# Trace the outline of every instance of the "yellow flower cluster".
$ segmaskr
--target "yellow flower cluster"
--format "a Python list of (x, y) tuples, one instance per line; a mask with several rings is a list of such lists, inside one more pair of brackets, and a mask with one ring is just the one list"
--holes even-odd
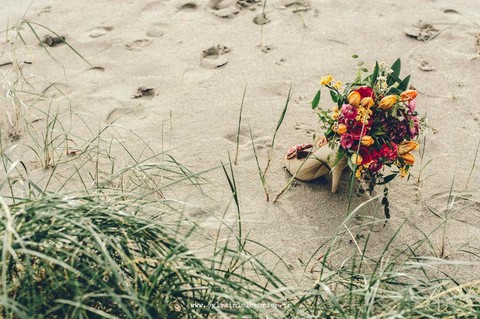
[(406, 175), (407, 177), (408, 172), (408, 168), (406, 167), (400, 167), (399, 170), (401, 179), (402, 177), (403, 179)]
[(361, 166), (358, 166), (355, 174), (356, 176), (356, 178), (361, 178), (362, 174), (364, 170), (364, 169), (363, 165), (359, 165)]
[(370, 97), (366, 97), (362, 99), (360, 93), (357, 91), (353, 91), (348, 95), (348, 100), (349, 104), (358, 109), (358, 113), (355, 120), (363, 123), (366, 124), (370, 118), (371, 113), (372, 115), (372, 110), (370, 109), (374, 104), (374, 100)]
[(371, 113), (372, 115), (372, 111), (370, 108), (366, 108), (361, 105), (359, 105), (358, 108), (358, 114), (356, 117), (356, 121), (363, 122), (361, 123), (367, 124), (370, 118)]
[(340, 110), (339, 110), (338, 106), (334, 106), (332, 110), (333, 112), (332, 117), (335, 121), (336, 120), (338, 119), (340, 114)]
[(333, 76), (330, 74), (329, 74), (326, 76), (321, 77), (321, 79), (320, 83), (322, 86), (326, 85), (330, 85), (330, 84), (333, 80)]

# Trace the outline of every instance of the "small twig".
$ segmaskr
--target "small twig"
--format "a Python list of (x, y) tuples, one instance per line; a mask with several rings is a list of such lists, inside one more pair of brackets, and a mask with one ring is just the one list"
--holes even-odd
[[(1, 63), (0, 66), (1, 67), (13, 64), (13, 62), (9, 61), (10, 62)], [(21, 61), (20, 64), (32, 64), (32, 62), (28, 61)]]

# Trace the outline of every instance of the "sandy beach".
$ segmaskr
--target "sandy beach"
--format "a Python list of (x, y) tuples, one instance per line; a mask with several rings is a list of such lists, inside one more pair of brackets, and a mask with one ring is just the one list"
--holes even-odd
[[(402, 74), (411, 74), (411, 82), (418, 91), (418, 112), (428, 119), (429, 131), (420, 139), (423, 161), (417, 151), (411, 179), (395, 179), (389, 186), (391, 219), (386, 226), (380, 221), (374, 225), (369, 244), (373, 255), (382, 249), (400, 225), (405, 224), (393, 245), (412, 244), (431, 233), (431, 250), (423, 253), (438, 257), (442, 239), (441, 224), (448, 214), (445, 256), (470, 261), (473, 256), (464, 251), (479, 251), (480, 221), (479, 160), (475, 157), (480, 138), (478, 87), (480, 69), (480, 6), (478, 1), (369, 1), (365, 3), (319, 0), (313, 1), (274, 0), (266, 3), (263, 16), (263, 2), (186, 0), (156, 1), (76, 1), (44, 0), (31, 2), (26, 0), (7, 1), (0, 5), (0, 64), (15, 60), (30, 62), (21, 66), (28, 83), (16, 89), (41, 93), (45, 96), (28, 115), (38, 130), (46, 125), (38, 109), (58, 111), (58, 119), (69, 132), (73, 145), (89, 138), (93, 130), (110, 125), (109, 134), (116, 135), (136, 157), (146, 146), (137, 142), (139, 137), (154, 151), (167, 153), (194, 172), (203, 172), (202, 191), (190, 184), (165, 192), (167, 196), (192, 205), (188, 217), (213, 237), (220, 224), (219, 218), (235, 228), (237, 216), (228, 182), (221, 165), (235, 158), (240, 108), (244, 91), (245, 97), (238, 146), (238, 162), (233, 168), (237, 185), (244, 234), (276, 252), (288, 265), (279, 270), (289, 282), (302, 278), (301, 263), (313, 256), (322, 256), (318, 246), (335, 233), (347, 215), (349, 174), (344, 172), (338, 193), (330, 193), (331, 177), (323, 177), (311, 183), (295, 182), (276, 203), (266, 201), (252, 147), (250, 128), (260, 164), (264, 168), (270, 155), (272, 161), (266, 177), (268, 190), (272, 199), (282, 191), (291, 176), (283, 169), (283, 155), (293, 144), (311, 142), (314, 134), (320, 134), (318, 118), (309, 104), (319, 87), (320, 77), (328, 73), (344, 83), (355, 77), (356, 53), (370, 71), (376, 60), (391, 63), (400, 57), (402, 61)], [(348, 225), (351, 235), (343, 237), (334, 253), (340, 261), (357, 250), (355, 242), (362, 246), (373, 221), (384, 219), (381, 203), (374, 201), (364, 207)], [(20, 31), (26, 45), (21, 44), (14, 29), (24, 12), (40, 38), (52, 33), (43, 26), (63, 36), (76, 53), (65, 43), (42, 50), (33, 32), (25, 23)], [(11, 153), (12, 160), (22, 160), (39, 180), (44, 172), (30, 148), (20, 146)], [(405, 31), (420, 22), (431, 24), (436, 30), (430, 39), (423, 41), (407, 35)], [(28, 134), (22, 133), (16, 141), (4, 135), (9, 126), (5, 115), (0, 120), (4, 148), (30, 143)], [(270, 144), (291, 87), (292, 98), (272, 149)], [(15, 74), (12, 65), (5, 64), (0, 69), (5, 79), (13, 82)], [(353, 207), (369, 199), (369, 194), (354, 195)], [(217, 58), (203, 57), (205, 51), (213, 47), (220, 51)], [(479, 279), (477, 273), (461, 269), (460, 277)], [(263, 259), (274, 266), (278, 257), (266, 252)], [(139, 87), (151, 88), (150, 94), (134, 97)], [(117, 166), (125, 165), (131, 158), (116, 157)], [(325, 97), (319, 107), (330, 108), (332, 104)], [(8, 88), (3, 86), (1, 95), (6, 98)], [(59, 166), (55, 174), (68, 174)], [(30, 96), (26, 98), (27, 106), (36, 99)]]

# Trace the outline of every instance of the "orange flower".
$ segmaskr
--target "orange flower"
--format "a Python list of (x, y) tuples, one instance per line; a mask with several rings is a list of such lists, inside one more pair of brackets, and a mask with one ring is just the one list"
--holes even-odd
[(407, 90), (403, 92), (400, 95), (401, 100), (405, 102), (415, 99), (417, 96), (417, 92), (414, 90)]
[(373, 106), (374, 102), (373, 98), (369, 97), (366, 97), (362, 99), (360, 103), (362, 107), (367, 108), (369, 108)]
[(404, 160), (405, 164), (412, 165), (413, 165), (415, 161), (415, 157), (410, 153), (406, 153), (398, 155)]
[(413, 150), (417, 150), (419, 147), (419, 143), (415, 141), (404, 141), (398, 145), (398, 153), (401, 155), (408, 153)]
[(396, 95), (389, 95), (382, 98), (379, 104), (379, 108), (386, 110), (390, 109), (397, 101), (398, 99)]
[(339, 124), (338, 126), (337, 133), (341, 135), (347, 132), (347, 126), (344, 124)]
[(349, 104), (355, 107), (357, 107), (360, 105), (361, 97), (360, 93), (356, 91), (353, 91), (349, 94), (348, 99)]
[(361, 138), (361, 144), (367, 147), (368, 147), (374, 144), (374, 141), (372, 137), (368, 135), (366, 135)]

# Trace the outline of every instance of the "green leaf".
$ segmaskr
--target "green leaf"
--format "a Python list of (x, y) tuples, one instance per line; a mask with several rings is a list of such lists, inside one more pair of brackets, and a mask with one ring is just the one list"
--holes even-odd
[(326, 134), (324, 134), (327, 139), (332, 136), (334, 135), (334, 133), (331, 128), (330, 126), (325, 133)]
[(391, 87), (388, 91), (387, 94), (396, 94), (398, 95), (404, 91), (402, 90), (401, 90), (395, 87)]
[(356, 165), (353, 163), (352, 162), (350, 159), (350, 157), (347, 157), (347, 163), (352, 172), (355, 172), (356, 170)]
[(337, 154), (337, 156), (334, 163), (332, 167), (329, 168), (331, 169), (337, 165), (346, 154), (346, 150), (342, 148), (339, 148), (339, 150)]
[(379, 69), (378, 60), (375, 64), (374, 70), (372, 76), (371, 74), (370, 83), (372, 87), (374, 86), (376, 82), (378, 77)]
[(335, 91), (331, 90), (330, 91), (331, 98), (334, 103), (337, 103), (338, 102), (338, 98), (339, 98), (337, 93)]
[(397, 78), (399, 77), (401, 68), (401, 61), (402, 60), (398, 59), (392, 64), (391, 69), (393, 71), (387, 78), (387, 85), (389, 86), (395, 83)]
[(312, 109), (316, 109), (318, 107), (320, 100), (321, 96), (321, 92), (319, 89), (313, 100), (312, 101)]
[(352, 58), (356, 59), (356, 58), (360, 57), (356, 54), (355, 54), (351, 56), (353, 57)]
[(403, 92), (403, 91), (407, 90), (410, 78), (410, 75), (408, 75), (405, 79), (400, 82), (397, 88), (401, 91)]
[(383, 182), (377, 184), (382, 185), (389, 183), (392, 180), (397, 176), (397, 173), (393, 173), (395, 174), (391, 174), (385, 177), (384, 176)]

